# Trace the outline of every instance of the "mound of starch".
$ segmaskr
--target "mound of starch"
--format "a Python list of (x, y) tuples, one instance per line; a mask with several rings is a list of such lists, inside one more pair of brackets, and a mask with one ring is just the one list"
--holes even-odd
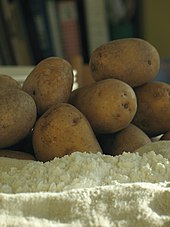
[(147, 182), (156, 183), (170, 181), (170, 165), (169, 160), (160, 155), (158, 155), (151, 151), (140, 156), (138, 153), (129, 153), (125, 152), (121, 155), (113, 157), (108, 155), (87, 153), (74, 152), (69, 156), (65, 156), (62, 158), (56, 158), (53, 160), (45, 163), (36, 161), (32, 161), (20, 169), (14, 168), (14, 167), (6, 171), (0, 173), (0, 192), (7, 193), (36, 192), (46, 191), (47, 192), (59, 192), (79, 188), (89, 188), (97, 186), (112, 185), (118, 183)]

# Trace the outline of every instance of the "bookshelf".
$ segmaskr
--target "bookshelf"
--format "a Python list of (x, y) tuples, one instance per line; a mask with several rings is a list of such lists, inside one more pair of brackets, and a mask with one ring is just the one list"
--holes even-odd
[(70, 62), (76, 57), (81, 56), (84, 63), (88, 63), (91, 52), (101, 44), (117, 38), (132, 37), (137, 35), (136, 23), (135, 25), (134, 20), (136, 9), (136, 0), (130, 0), (122, 1), (116, 0), (0, 0), (0, 31), (2, 35), (0, 37), (0, 65), (21, 65), (19, 66), (35, 65), (44, 58), (51, 56), (56, 56), (64, 58)]
[(159, 52), (162, 59), (163, 58), (169, 58), (170, 56), (170, 50), (168, 46), (169, 45), (170, 35), (169, 25), (170, 17), (169, 11), (170, 7), (170, 1), (168, 0), (160, 1), (162, 0), (155, 0), (157, 1), (151, 0), (140, 0), (140, 5), (141, 13), (139, 14), (140, 28), (140, 35), (155, 46)]

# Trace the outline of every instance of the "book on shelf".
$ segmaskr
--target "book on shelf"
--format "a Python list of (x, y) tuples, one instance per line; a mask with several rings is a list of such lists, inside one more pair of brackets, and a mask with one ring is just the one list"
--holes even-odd
[[(28, 45), (28, 41), (25, 28), (25, 24), (23, 24), (22, 16), (22, 12), (20, 8), (19, 2), (16, 0), (11, 1), (9, 0), (1, 0), (0, 3), (2, 15), (4, 22), (4, 27), (6, 30), (6, 35), (8, 42), (8, 46), (10, 46), (11, 47), (13, 56), (14, 56), (15, 62), (17, 65), (28, 65), (32, 64), (32, 57), (29, 46)], [(6, 64), (10, 64), (10, 58), (8, 63)]]
[(106, 2), (107, 9), (108, 15), (108, 23), (109, 27), (110, 37), (111, 40), (123, 38), (134, 37), (135, 33), (134, 32), (134, 25), (132, 22), (132, 18), (134, 17), (136, 4), (134, 1), (113, 0), (112, 0), (105, 0)]
[[(14, 65), (16, 64), (15, 59), (14, 57), (12, 48), (9, 41), (9, 37), (7, 33), (7, 28), (5, 24), (4, 19), (2, 15), (2, 13), (0, 15), (0, 64), (3, 65)], [(0, 7), (0, 12), (2, 12), (1, 4)]]
[(1, 63), (10, 64), (26, 65), (31, 64), (36, 64), (43, 59), (52, 56), (58, 56), (70, 61), (77, 56), (83, 56), (84, 63), (88, 63), (92, 51), (104, 43), (105, 43), (120, 36), (120, 37), (131, 36), (131, 25), (127, 19), (127, 9), (124, 1), (118, 0), (0, 0), (0, 11), (2, 12), (0, 15), (0, 39)]
[(51, 36), (49, 28), (49, 22), (46, 9), (46, 0), (35, 0), (37, 1), (31, 0), (19, 0), (23, 11), (24, 17), (25, 25), (27, 28), (28, 33), (30, 42), (31, 44), (31, 48), (33, 52), (34, 64), (36, 64), (43, 59), (54, 55), (54, 53), (52, 45)]
[(4, 61), (3, 54), (2, 56), (1, 45), (0, 47), (0, 65), (4, 65), (5, 64)]
[(82, 54), (81, 45), (81, 41), (79, 25), (78, 20), (78, 11), (77, 4), (75, 0), (68, 0), (62, 1), (64, 0), (59, 0), (55, 2), (58, 4), (56, 5), (59, 16), (59, 20), (61, 35), (62, 40), (63, 44), (64, 55), (66, 59), (70, 61), (73, 57), (77, 56)]
[(102, 44), (108, 42), (110, 39), (109, 34), (109, 30), (107, 18), (107, 14), (106, 9), (105, 0), (84, 0), (84, 4), (85, 16), (87, 31), (87, 38), (89, 55), (89, 57), (92, 52), (92, 51)]
[(47, 14), (49, 21), (49, 28), (51, 36), (51, 40), (54, 53), (54, 55), (60, 57), (64, 58), (63, 46), (61, 36), (61, 34), (59, 22), (59, 18), (56, 5), (56, 0), (47, 0), (46, 2), (46, 6)]
[(88, 49), (89, 51), (87, 36), (87, 28), (85, 14), (84, 1), (80, 0), (75, 1), (77, 2), (78, 14), (78, 20), (80, 32), (81, 41), (81, 45), (82, 57), (81, 55), (83, 62), (87, 64), (89, 61), (89, 53)]

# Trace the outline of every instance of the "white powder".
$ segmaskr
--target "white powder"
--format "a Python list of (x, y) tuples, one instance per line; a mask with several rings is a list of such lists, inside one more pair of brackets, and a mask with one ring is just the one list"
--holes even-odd
[(32, 192), (39, 192), (43, 191), (52, 192), (58, 192), (65, 191), (70, 189), (95, 187), (96, 186), (113, 185), (117, 183), (144, 182), (156, 183), (170, 181), (170, 164), (168, 159), (159, 154), (158, 156), (155, 152), (151, 151), (152, 152), (145, 153), (141, 156), (137, 153), (123, 153), (122, 155), (113, 157), (101, 154), (92, 154), (76, 152), (69, 156), (65, 156), (62, 158), (56, 158), (49, 162), (44, 163), (40, 162), (31, 162), (19, 169), (14, 167), (8, 170), (0, 172), (0, 192), (9, 193)]

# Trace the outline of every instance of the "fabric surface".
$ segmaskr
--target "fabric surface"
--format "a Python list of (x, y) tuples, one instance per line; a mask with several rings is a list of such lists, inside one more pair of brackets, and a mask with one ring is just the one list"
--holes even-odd
[[(116, 182), (112, 185), (98, 186), (94, 187), (68, 190), (60, 192), (47, 192), (25, 193), (18, 193), (14, 194), (0, 193), (0, 226), (7, 226), (16, 227), (20, 226), (31, 227), (46, 226), (44, 227), (57, 226), (82, 226), (111, 227), (109, 226), (122, 227), (157, 227), (161, 226), (166, 227), (170, 227), (170, 182), (163, 181), (165, 182), (153, 183), (140, 182), (130, 183), (120, 183)], [(169, 161), (169, 143), (154, 143), (143, 148), (138, 152), (142, 154), (144, 150), (147, 152), (153, 150), (157, 153), (162, 153)], [(21, 161), (3, 158), (1, 158), (0, 167), (0, 171), (8, 171), (11, 167), (14, 168), (20, 169), (32, 161)]]
[(111, 186), (98, 187), (87, 189), (79, 189), (58, 193), (34, 193), (12, 194), (0, 194), (0, 226), (78, 226), (154, 226), (170, 226), (170, 183), (153, 184), (149, 183), (128, 183), (126, 184), (118, 184)]

